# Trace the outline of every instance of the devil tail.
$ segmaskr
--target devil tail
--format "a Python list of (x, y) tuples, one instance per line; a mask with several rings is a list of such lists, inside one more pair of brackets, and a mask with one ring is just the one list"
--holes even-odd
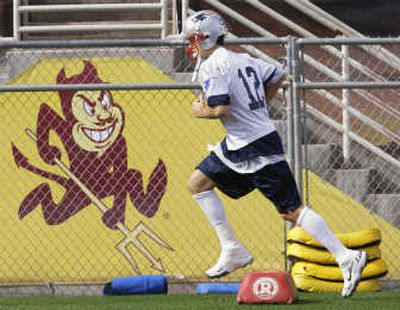
[(23, 168), (33, 173), (42, 177), (56, 182), (62, 185), (64, 185), (66, 180), (65, 178), (55, 174), (45, 171), (34, 166), (30, 163), (27, 157), (23, 155), (21, 151), (12, 143), (12, 150), (14, 159), (16, 164), (18, 168)]

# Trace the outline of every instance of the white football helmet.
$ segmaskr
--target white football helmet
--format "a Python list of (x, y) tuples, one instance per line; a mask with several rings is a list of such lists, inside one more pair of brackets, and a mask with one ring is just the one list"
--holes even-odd
[(187, 49), (187, 54), (190, 59), (195, 60), (198, 55), (198, 51), (199, 47), (206, 50), (213, 48), (216, 44), (219, 37), (227, 34), (227, 28), (225, 23), (221, 16), (215, 12), (210, 10), (203, 10), (195, 13), (187, 18), (186, 20), (184, 33), (181, 34), (183, 38), (190, 41), (190, 45)]

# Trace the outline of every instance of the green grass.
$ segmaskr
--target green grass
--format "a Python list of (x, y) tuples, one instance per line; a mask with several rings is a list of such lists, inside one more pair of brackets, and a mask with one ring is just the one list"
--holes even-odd
[(88, 309), (105, 309), (109, 310), (140, 309), (202, 309), (206, 310), (239, 308), (244, 309), (321, 309), (349, 309), (353, 310), (360, 309), (364, 310), (375, 309), (400, 309), (400, 292), (356, 293), (351, 299), (343, 299), (338, 293), (322, 293), (318, 294), (306, 293), (301, 293), (299, 299), (296, 304), (290, 305), (237, 305), (235, 295), (150, 295), (134, 296), (78, 297), (0, 297), (0, 309), (26, 309), (30, 310), (39, 309), (59, 310)]
[(116, 310), (133, 309), (202, 309), (206, 310), (239, 308), (264, 309), (307, 309), (349, 309), (353, 310), (358, 309), (366, 310), (371, 309), (400, 309), (400, 292), (381, 292), (377, 293), (359, 293), (348, 299), (343, 299), (340, 294), (326, 293), (322, 294), (301, 293), (298, 301), (292, 305), (237, 305), (235, 295), (148, 295), (134, 296), (80, 297), (4, 297), (0, 298), (0, 309), (26, 309), (30, 310), (39, 309), (65, 310), (70, 309), (114, 309)]

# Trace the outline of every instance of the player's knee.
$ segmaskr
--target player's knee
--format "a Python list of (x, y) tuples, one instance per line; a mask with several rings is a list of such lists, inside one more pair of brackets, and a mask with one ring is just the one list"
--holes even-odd
[(286, 221), (288, 221), (294, 224), (295, 224), (296, 220), (294, 219), (293, 214), (292, 214), (289, 212), (287, 213), (280, 214), (282, 218)]
[(291, 222), (292, 224), (296, 224), (300, 213), (301, 211), (301, 207), (299, 207), (294, 210), (290, 210), (285, 213), (281, 213), (281, 217), (285, 220)]
[(190, 177), (187, 183), (187, 188), (191, 195), (195, 195), (203, 191), (201, 184), (198, 179), (192, 176), (193, 177)]
[(215, 183), (199, 170), (195, 170), (194, 172), (189, 179), (187, 185), (187, 187), (189, 191), (192, 195), (195, 195), (202, 192), (208, 191), (213, 189), (215, 185)]
[(187, 188), (190, 193), (190, 194), (195, 195), (196, 193), (196, 184), (189, 179), (187, 183)]

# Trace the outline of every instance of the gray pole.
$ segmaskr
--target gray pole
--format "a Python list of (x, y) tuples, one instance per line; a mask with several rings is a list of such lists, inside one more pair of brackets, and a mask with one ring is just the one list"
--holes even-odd
[(294, 174), (298, 188), (300, 196), (302, 197), (302, 137), (302, 123), (301, 125), (302, 117), (300, 99), (300, 89), (298, 85), (300, 81), (299, 58), (299, 49), (297, 39), (293, 39), (292, 50), (292, 69), (293, 91), (293, 110), (294, 132), (294, 159), (295, 165)]
[(292, 52), (293, 38), (289, 37), (286, 47), (287, 59), (286, 58), (287, 71), (288, 85), (286, 95), (287, 104), (286, 107), (287, 129), (286, 135), (287, 137), (287, 153), (288, 157), (287, 159), (290, 169), (294, 174), (294, 132), (293, 109), (293, 82), (292, 78), (293, 74), (292, 63)]
[[(293, 108), (294, 104), (293, 91), (293, 68), (292, 57), (294, 37), (288, 37), (286, 48), (286, 57), (287, 75), (288, 85), (286, 93), (286, 97), (287, 103), (286, 107), (287, 129), (286, 135), (287, 137), (287, 153), (288, 157), (287, 160), (292, 173), (294, 173), (295, 163), (294, 140), (294, 121)], [(290, 271), (292, 267), (292, 263), (288, 261), (287, 256), (287, 231), (293, 227), (293, 225), (284, 221), (283, 225), (284, 233), (284, 262), (286, 271)]]
[(20, 15), (19, 10), (20, 0), (14, 0), (13, 3), (13, 35), (15, 40), (20, 40), (20, 35), (19, 31), (20, 23)]
[[(349, 113), (350, 99), (350, 90), (344, 88), (342, 91), (342, 98), (343, 108), (342, 113), (343, 135), (343, 154), (344, 160), (346, 164), (350, 162), (350, 147), (351, 149), (349, 133), (351, 130), (351, 118)], [(341, 45), (342, 55), (342, 72), (343, 82), (347, 82), (350, 80), (349, 55), (349, 46), (345, 45)]]

